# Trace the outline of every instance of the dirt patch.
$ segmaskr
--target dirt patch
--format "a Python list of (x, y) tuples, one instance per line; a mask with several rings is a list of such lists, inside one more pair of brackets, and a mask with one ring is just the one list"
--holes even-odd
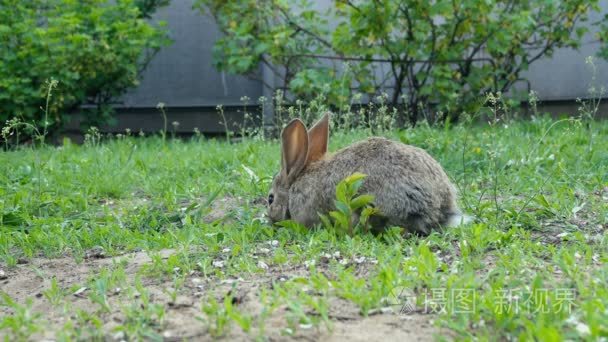
[(425, 341), (434, 340), (438, 331), (430, 322), (429, 316), (425, 315), (406, 316), (384, 315), (377, 315), (353, 321), (338, 322), (335, 327), (332, 333), (325, 335), (321, 335), (322, 339), (329, 341), (400, 341)]
[(245, 201), (241, 198), (231, 197), (226, 197), (218, 198), (211, 202), (209, 210), (204, 214), (204, 220), (209, 223), (224, 220), (235, 214), (235, 210)]
[[(307, 275), (307, 267), (275, 268), (269, 267), (265, 273), (248, 275), (245, 279), (223, 279), (205, 278), (195, 272), (187, 275), (178, 293), (173, 296), (169, 290), (174, 286), (173, 280), (161, 276), (141, 277), (141, 268), (152, 263), (152, 258), (145, 252), (136, 252), (106, 259), (100, 251), (92, 250), (83, 262), (78, 263), (71, 257), (52, 259), (36, 258), (10, 269), (0, 264), (4, 276), (0, 281), (1, 289), (20, 305), (25, 305), (31, 299), (30, 312), (40, 314), (38, 323), (44, 328), (33, 339), (54, 340), (67, 324), (72, 324), (81, 336), (90, 336), (87, 329), (92, 322), (82, 319), (83, 312), (94, 313), (101, 321), (102, 338), (108, 340), (120, 340), (128, 336), (120, 330), (132, 323), (135, 313), (139, 319), (145, 318), (147, 310), (155, 304), (164, 310), (163, 320), (149, 325), (153, 333), (168, 341), (180, 341), (184, 339), (210, 339), (215, 334), (221, 334), (224, 340), (250, 340), (258, 336), (264, 336), (272, 340), (324, 340), (328, 341), (407, 340), (425, 341), (434, 339), (435, 334), (447, 334), (432, 325), (433, 315), (418, 314), (402, 315), (386, 311), (363, 317), (353, 303), (332, 296), (328, 298), (330, 324), (322, 323), (316, 326), (290, 321), (293, 311), (286, 305), (280, 305), (273, 309), (261, 326), (259, 318), (267, 308), (262, 302), (261, 293), (275, 282)], [(207, 298), (214, 298), (221, 303), (228, 295), (237, 309), (252, 319), (252, 329), (246, 334), (234, 321), (224, 332), (213, 331), (217, 324), (213, 317), (206, 316), (201, 308)], [(100, 284), (96, 283), (102, 273), (119, 265), (128, 284), (133, 284), (138, 275), (147, 294), (127, 293), (126, 289), (114, 288), (105, 289), (107, 296), (107, 310), (103, 310), (92, 294)], [(58, 301), (53, 302), (53, 281), (63, 293)], [(157, 256), (166, 260), (175, 252), (171, 250), (162, 250)], [(2, 305), (0, 315), (14, 315), (14, 309)], [(361, 274), (367, 273), (365, 263), (361, 263)], [(4, 338), (8, 331), (0, 331), (0, 339)], [(136, 287), (130, 286), (130, 292)]]

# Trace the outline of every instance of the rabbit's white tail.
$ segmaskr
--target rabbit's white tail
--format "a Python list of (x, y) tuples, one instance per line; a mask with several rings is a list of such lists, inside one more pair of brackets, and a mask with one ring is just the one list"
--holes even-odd
[(458, 213), (450, 216), (447, 222), (447, 226), (450, 227), (454, 227), (472, 222), (473, 221), (473, 217), (465, 214)]

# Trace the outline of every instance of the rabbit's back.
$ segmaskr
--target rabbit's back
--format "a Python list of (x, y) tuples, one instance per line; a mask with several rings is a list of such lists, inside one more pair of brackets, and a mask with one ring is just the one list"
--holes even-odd
[(388, 225), (405, 227), (409, 230), (427, 234), (433, 229), (445, 224), (458, 210), (455, 203), (455, 189), (440, 164), (422, 149), (383, 138), (373, 137), (351, 145), (308, 166), (290, 189), (289, 209), (295, 219), (306, 224), (314, 224), (319, 221), (317, 213), (326, 213), (330, 210), (334, 210), (335, 188), (340, 181), (354, 172), (360, 172), (367, 175), (359, 192), (375, 195), (374, 205), (380, 210)]

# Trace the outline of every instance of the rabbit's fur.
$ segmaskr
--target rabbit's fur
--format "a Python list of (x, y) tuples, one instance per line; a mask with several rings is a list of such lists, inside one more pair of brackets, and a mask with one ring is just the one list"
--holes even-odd
[(448, 177), (438, 162), (422, 149), (379, 137), (372, 137), (349, 146), (330, 155), (326, 154), (329, 132), (329, 117), (327, 113), (308, 133), (303, 123), (298, 118), (291, 121), (282, 132), (282, 167), (280, 172), (275, 176), (269, 196), (268, 217), (274, 222), (288, 219), (292, 219), (308, 227), (312, 227), (320, 222), (319, 213), (326, 214), (331, 210), (335, 210), (334, 201), (336, 184), (356, 171), (367, 175), (358, 194), (372, 194), (375, 198), (373, 204), (380, 212), (381, 217), (375, 219), (376, 229), (386, 226), (400, 226), (413, 233), (428, 234), (434, 229), (460, 223), (462, 218), (456, 204), (456, 192)]

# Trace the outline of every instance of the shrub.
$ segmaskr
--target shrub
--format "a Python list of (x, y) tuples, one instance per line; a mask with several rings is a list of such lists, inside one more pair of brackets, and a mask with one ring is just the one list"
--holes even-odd
[[(68, 116), (83, 112), (84, 124), (100, 124), (108, 121), (112, 112), (112, 104), (129, 89), (138, 84), (138, 77), (152, 57), (168, 40), (162, 24), (154, 26), (144, 20), (159, 6), (167, 4), (168, 0), (27, 0), (0, 0), (0, 120), (6, 121), (14, 115), (41, 128), (44, 124), (46, 97), (46, 84), (51, 78), (59, 81), (48, 110), (48, 129), (60, 129), (68, 120)], [(93, 108), (84, 112), (80, 109), (83, 104)]]
[[(311, 98), (322, 92), (335, 106), (348, 106), (354, 87), (372, 99), (385, 91), (389, 93), (392, 105), (404, 106), (407, 117), (413, 124), (422, 116), (434, 111), (446, 113), (454, 117), (463, 112), (474, 112), (480, 105), (477, 99), (486, 93), (508, 92), (520, 78), (521, 73), (532, 63), (562, 47), (577, 48), (587, 28), (578, 24), (587, 20), (589, 12), (598, 9), (598, 0), (531, 1), (481, 0), (452, 1), (372, 0), (332, 1), (326, 10), (306, 0), (291, 2), (279, 0), (196, 0), (198, 8), (213, 15), (225, 35), (215, 43), (214, 63), (219, 70), (259, 77), (259, 64), (266, 65), (279, 84), (265, 84), (274, 89), (288, 89), (293, 98)], [(348, 62), (346, 69), (341, 62)]]
[(598, 26), (598, 29), (596, 33), (596, 37), (598, 38), (601, 43), (599, 50), (597, 55), (601, 58), (608, 61), (608, 14), (604, 14), (603, 18), (594, 24)]

